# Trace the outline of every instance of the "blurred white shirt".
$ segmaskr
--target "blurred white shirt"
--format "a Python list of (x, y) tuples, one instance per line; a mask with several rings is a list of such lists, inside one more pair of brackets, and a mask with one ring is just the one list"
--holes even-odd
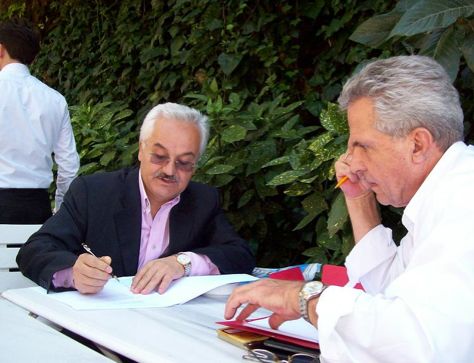
[(53, 164), (52, 153), (54, 153), (54, 159), (58, 167), (58, 172), (56, 182), (55, 209), (58, 209), (71, 182), (76, 175), (79, 167), (79, 156), (77, 152), (66, 101), (62, 95), (38, 80), (30, 74), (28, 67), (20, 63), (13, 63), (5, 66), (0, 73), (0, 188), (37, 188), (48, 189), (53, 179), (52, 168)]
[(393, 243), (391, 230), (379, 225), (369, 232), (354, 248), (346, 260), (351, 285), (360, 280), (367, 293), (347, 287), (329, 287), (322, 295), (316, 308), (319, 316), (318, 326), (323, 362), (395, 362), (399, 363), (434, 362), (472, 362), (474, 355), (474, 205), (472, 198), (474, 179), (474, 147), (458, 142), (450, 147), (429, 175), (405, 209), (402, 221), (408, 232), (398, 247)]

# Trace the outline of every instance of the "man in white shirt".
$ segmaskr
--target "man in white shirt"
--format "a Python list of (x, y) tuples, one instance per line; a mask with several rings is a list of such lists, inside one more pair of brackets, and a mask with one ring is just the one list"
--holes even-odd
[[(225, 317), (232, 318), (241, 304), (248, 304), (237, 318), (244, 319), (261, 306), (273, 311), (270, 324), (275, 328), (285, 321), (303, 316), (318, 328), (322, 362), (471, 362), (474, 355), (474, 208), (471, 195), (474, 183), (474, 147), (463, 144), (463, 116), (457, 92), (442, 67), (431, 58), (418, 56), (401, 56), (372, 62), (346, 83), (339, 100), (342, 109), (347, 110), (350, 135), (347, 151), (335, 164), (337, 178), (349, 177), (342, 186), (353, 229), (356, 244), (345, 261), (350, 281), (347, 287), (324, 286), (319, 282), (302, 283), (268, 280), (245, 286), (234, 291), (227, 304)], [(405, 208), (402, 221), (408, 232), (398, 247), (392, 239), (391, 230), (382, 225), (377, 203)], [(360, 281), (366, 292), (349, 287)]]
[(27, 66), (32, 62), (40, 49), (38, 35), (24, 22), (10, 20), (0, 23), (0, 191), (0, 223), (25, 224), (41, 224), (51, 216), (51, 206), (48, 194), (48, 189), (53, 179), (52, 169), (53, 165), (52, 153), (58, 168), (56, 183), (55, 210), (59, 209), (64, 195), (79, 168), (79, 158), (70, 121), (67, 103), (63, 96), (31, 75)]

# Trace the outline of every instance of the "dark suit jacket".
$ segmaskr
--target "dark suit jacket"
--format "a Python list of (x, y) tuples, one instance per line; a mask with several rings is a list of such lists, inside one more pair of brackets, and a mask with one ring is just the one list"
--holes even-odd
[[(85, 253), (80, 243), (86, 242), (97, 256), (111, 256), (113, 272), (118, 276), (134, 276), (137, 271), (141, 232), (141, 206), (138, 179), (138, 168), (128, 169), (113, 172), (82, 176), (75, 179), (66, 194), (60, 210), (45, 223), (39, 231), (32, 235), (19, 251), (17, 262), (23, 274), (46, 289), (52, 289), (52, 277), (55, 272), (73, 266), (79, 254)], [(206, 255), (219, 269), (221, 273), (251, 273), (254, 266), (254, 259), (246, 242), (237, 235), (225, 217), (219, 206), (219, 199), (217, 189), (191, 181), (186, 190), (182, 192), (179, 204), (173, 207), (169, 216), (170, 240), (169, 246), (163, 257), (184, 251), (189, 251)]]

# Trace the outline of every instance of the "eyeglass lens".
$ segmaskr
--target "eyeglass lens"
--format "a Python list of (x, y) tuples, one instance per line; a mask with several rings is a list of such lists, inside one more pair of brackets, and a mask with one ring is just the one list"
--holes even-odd
[(292, 355), (288, 356), (288, 360), (280, 359), (277, 355), (270, 351), (263, 349), (253, 349), (248, 351), (249, 354), (242, 356), (243, 359), (257, 362), (268, 363), (319, 363), (319, 358), (317, 355), (313, 355), (306, 353), (296, 353)]

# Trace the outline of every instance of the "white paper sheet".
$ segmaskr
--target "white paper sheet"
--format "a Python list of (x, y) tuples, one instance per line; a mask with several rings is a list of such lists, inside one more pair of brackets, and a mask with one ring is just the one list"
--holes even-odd
[(292, 320), (284, 322), (277, 330), (272, 329), (269, 324), (269, 318), (263, 318), (265, 319), (260, 319), (246, 322), (245, 325), (256, 327), (266, 330), (270, 332), (283, 333), (288, 336), (314, 342), (319, 342), (318, 330), (311, 324), (302, 318), (296, 320)]
[[(136, 308), (161, 307), (166, 307), (184, 303), (213, 289), (228, 284), (247, 282), (258, 280), (256, 277), (245, 274), (230, 274), (226, 275), (196, 276), (184, 277), (173, 282), (164, 294), (159, 294), (155, 292), (148, 295), (135, 294), (130, 291), (131, 282), (133, 277), (119, 277), (120, 283), (114, 279), (109, 280), (102, 291), (96, 294), (90, 295), (85, 295), (75, 291), (47, 294), (48, 297), (64, 303), (75, 309), (80, 310), (111, 309)], [(37, 290), (46, 294), (46, 290), (38, 286)]]

